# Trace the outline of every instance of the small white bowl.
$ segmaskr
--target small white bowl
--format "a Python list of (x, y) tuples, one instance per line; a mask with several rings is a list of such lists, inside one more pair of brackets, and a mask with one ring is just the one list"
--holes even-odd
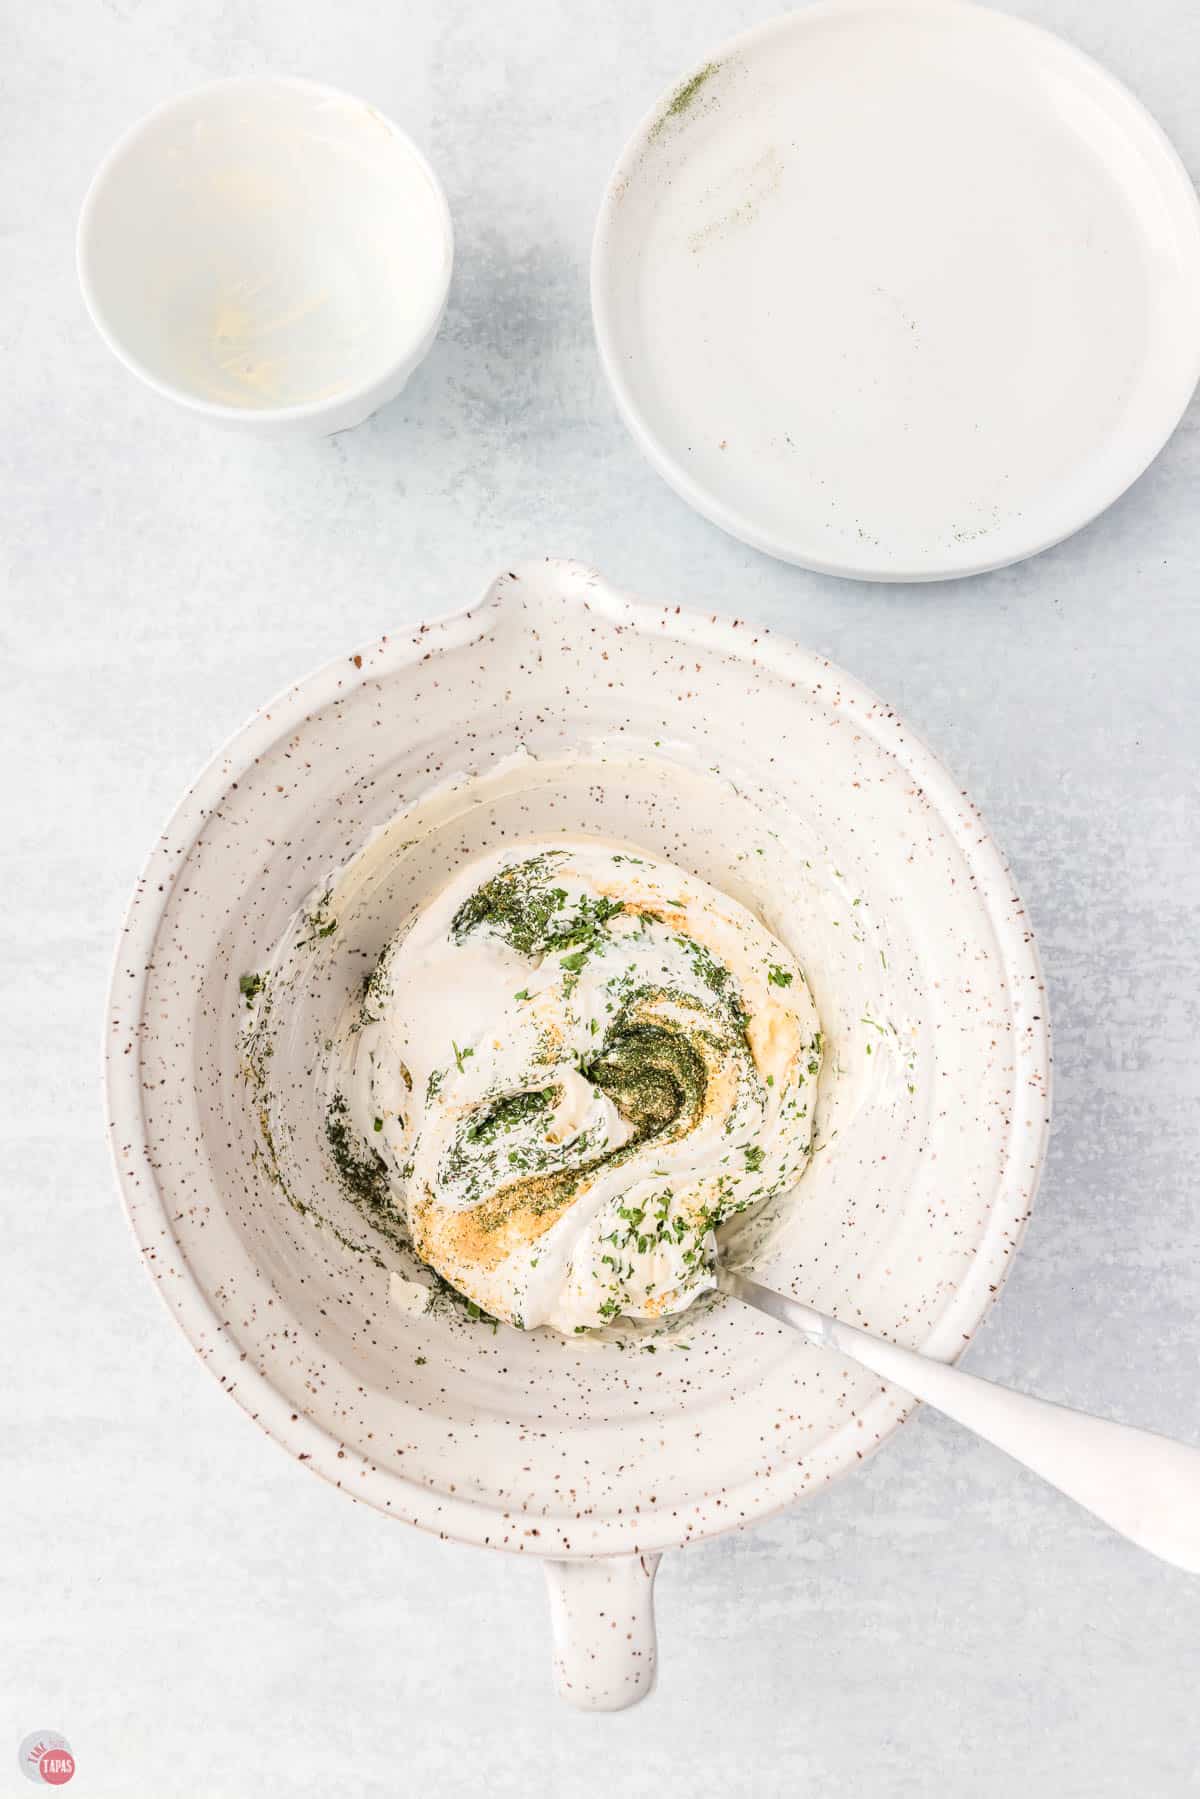
[(217, 82), (159, 106), (122, 138), (98, 170), (82, 208), (78, 237), (78, 269), (85, 302), (102, 337), (119, 359), (153, 389), (208, 418), (262, 434), (327, 433), (355, 426), (398, 393), (431, 346), (444, 312), (453, 262), (452, 226), (444, 192), (425, 157), (402, 131), (361, 100), (298, 78), (258, 77)]

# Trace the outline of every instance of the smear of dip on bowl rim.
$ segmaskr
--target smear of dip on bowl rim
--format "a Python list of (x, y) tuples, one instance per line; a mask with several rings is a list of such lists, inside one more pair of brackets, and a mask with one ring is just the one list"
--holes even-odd
[(673, 864), (591, 839), (560, 839), (508, 847), (471, 863), (393, 937), (343, 1018), (331, 1062), (327, 1135), (342, 1165), (368, 1171), (405, 1216), (415, 1251), (450, 1284), (489, 1314), (525, 1329), (546, 1323), (567, 1335), (623, 1318), (654, 1319), (677, 1313), (714, 1285), (715, 1227), (795, 1185), (810, 1156), (822, 1033), (805, 977), (794, 957), (745, 907)]

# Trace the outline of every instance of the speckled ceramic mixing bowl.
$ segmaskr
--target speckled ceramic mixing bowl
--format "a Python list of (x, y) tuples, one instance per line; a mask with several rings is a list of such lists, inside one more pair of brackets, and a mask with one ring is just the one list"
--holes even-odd
[[(340, 659), (269, 703), (213, 761), (178, 808), (139, 882), (117, 954), (107, 1029), (111, 1139), (121, 1185), (148, 1271), (203, 1360), (248, 1413), (297, 1458), (358, 1500), (448, 1538), (542, 1558), (550, 1580), (560, 1688), (579, 1705), (619, 1707), (653, 1684), (652, 1580), (660, 1551), (755, 1521), (858, 1465), (906, 1416), (908, 1397), (729, 1302), (692, 1321), (685, 1346), (579, 1342), (400, 1309), (389, 1300), (390, 1249), (367, 1238), (322, 1157), (320, 1107), (298, 1105), (286, 1129), (306, 1187), (296, 1208), (275, 1183), (238, 1053), (239, 974), (264, 963), (297, 905), (377, 827), (439, 785), (467, 782), (518, 752), (535, 772), (576, 751), (586, 761), (480, 805), (466, 796), (417, 876), (431, 889), (459, 858), (507, 834), (586, 830), (647, 845), (772, 916), (780, 880), (809, 882), (807, 941), (792, 943), (809, 976), (827, 1037), (815, 1157), (760, 1277), (849, 1321), (946, 1359), (957, 1355), (992, 1302), (1023, 1232), (1042, 1161), (1047, 1117), (1048, 1037), (1040, 969), (1022, 904), (976, 810), (889, 708), (825, 661), (745, 624), (633, 600), (578, 566), (547, 561), (504, 574), (476, 606)], [(347, 935), (342, 974), (312, 999), (294, 1050), (301, 1062), (374, 950)], [(704, 804), (681, 803), (666, 766), (710, 782)]]

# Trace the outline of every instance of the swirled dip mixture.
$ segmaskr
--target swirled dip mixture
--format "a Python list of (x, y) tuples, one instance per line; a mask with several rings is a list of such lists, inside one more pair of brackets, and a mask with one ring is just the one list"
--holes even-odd
[(523, 1328), (546, 1324), (567, 1334), (625, 1318), (654, 1319), (679, 1311), (714, 1283), (715, 1227), (794, 1185), (809, 1159), (822, 1034), (804, 974), (788, 950), (743, 906), (675, 866), (592, 839), (558, 839), (511, 847), (470, 864), (389, 942), (335, 1044), (329, 1102), (338, 1130), (358, 1140), (354, 1152), (381, 1167), (419, 1255), (483, 1311)]

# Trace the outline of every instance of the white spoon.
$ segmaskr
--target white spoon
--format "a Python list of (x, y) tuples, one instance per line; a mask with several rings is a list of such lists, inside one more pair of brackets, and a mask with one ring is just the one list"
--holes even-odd
[(811, 1342), (837, 1351), (944, 1413), (1032, 1470), (1145, 1550), (1189, 1572), (1200, 1573), (1200, 1450), (1150, 1432), (1098, 1418), (1000, 1386), (851, 1327), (724, 1268), (717, 1273), (721, 1290), (800, 1332)]

